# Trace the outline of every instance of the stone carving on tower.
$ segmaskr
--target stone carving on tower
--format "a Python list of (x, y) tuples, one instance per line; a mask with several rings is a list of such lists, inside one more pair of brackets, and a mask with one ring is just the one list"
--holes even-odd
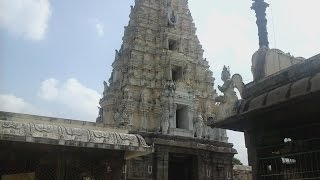
[[(99, 122), (109, 125), (127, 128), (136, 131), (159, 132), (164, 134), (204, 138), (215, 140), (226, 139), (226, 134), (217, 129), (213, 129), (207, 126), (208, 122), (214, 120), (218, 111), (218, 107), (215, 99), (217, 96), (214, 86), (214, 79), (207, 60), (203, 58), (203, 50), (196, 33), (196, 28), (190, 13), (187, 0), (135, 0), (135, 6), (131, 8), (129, 25), (125, 27), (123, 42), (120, 50), (116, 50), (115, 59), (112, 65), (113, 69), (111, 76), (108, 82), (105, 86), (103, 97), (100, 101), (100, 105), (102, 109), (103, 120)], [(202, 120), (202, 126), (195, 125), (201, 116)]]

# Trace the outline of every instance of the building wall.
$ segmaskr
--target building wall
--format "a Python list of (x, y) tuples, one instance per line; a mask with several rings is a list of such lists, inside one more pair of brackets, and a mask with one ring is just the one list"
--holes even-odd
[(170, 179), (199, 180), (228, 180), (233, 178), (232, 167), (233, 169), (232, 159), (235, 152), (231, 144), (214, 141), (207, 141), (191, 138), (168, 136), (144, 133), (142, 134), (148, 143), (154, 144), (155, 152), (152, 154), (127, 161), (127, 179), (134, 180), (134, 179), (149, 180), (166, 180)]
[(234, 165), (233, 170), (233, 180), (252, 180), (252, 168), (249, 166), (238, 165)]

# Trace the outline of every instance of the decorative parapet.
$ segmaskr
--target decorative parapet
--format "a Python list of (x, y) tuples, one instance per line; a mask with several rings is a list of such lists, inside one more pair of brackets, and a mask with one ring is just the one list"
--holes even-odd
[(233, 148), (233, 144), (231, 143), (225, 142), (206, 139), (199, 139), (191, 137), (177, 136), (166, 135), (155, 133), (147, 133), (139, 132), (145, 139), (149, 144), (154, 144), (156, 148), (160, 146), (169, 146), (172, 148), (176, 147), (177, 148), (183, 148), (190, 149), (193, 151), (203, 150), (208, 151), (219, 153), (233, 154), (237, 154), (237, 150)]
[(46, 121), (41, 122), (25, 122), (10, 120), (5, 120), (1, 119), (0, 122), (0, 139), (3, 140), (38, 143), (68, 146), (76, 146), (83, 147), (104, 149), (119, 150), (125, 150), (135, 152), (142, 152), (149, 153), (153, 151), (153, 147), (148, 146), (146, 142), (142, 136), (137, 134), (129, 134), (102, 130), (82, 127), (83, 128), (74, 127), (61, 124), (54, 125), (52, 124), (46, 124)]

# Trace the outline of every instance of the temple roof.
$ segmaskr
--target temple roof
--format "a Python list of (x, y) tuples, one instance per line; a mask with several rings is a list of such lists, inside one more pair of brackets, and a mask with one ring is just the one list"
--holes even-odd
[[(239, 108), (237, 114), (215, 123), (215, 127), (221, 127), (239, 131), (243, 131), (251, 127), (253, 123), (267, 123), (265, 122), (257, 122), (266, 120), (270, 122), (282, 119), (292, 119), (301, 116), (301, 121), (308, 122), (306, 115), (311, 115), (319, 111), (320, 99), (320, 54), (315, 56), (272, 75), (245, 85), (243, 96), (243, 99)], [(268, 117), (268, 120), (267, 120), (260, 117)], [(277, 122), (280, 126), (280, 121)]]
[(153, 152), (153, 147), (147, 145), (143, 137), (137, 134), (129, 134), (126, 130), (106, 128), (100, 125), (100, 126), (95, 123), (67, 119), (55, 118), (6, 112), (0, 111), (0, 140), (13, 141), (32, 143), (36, 143), (52, 145), (67, 146), (72, 146), (84, 148), (91, 148), (126, 151), (125, 159), (147, 154)]

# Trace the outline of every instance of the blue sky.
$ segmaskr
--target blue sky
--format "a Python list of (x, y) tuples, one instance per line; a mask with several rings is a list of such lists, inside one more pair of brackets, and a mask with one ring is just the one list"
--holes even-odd
[[(128, 22), (129, 18), (130, 5), (135, 5), (133, 0), (108, 1), (102, 0), (87, 1), (71, 0), (66, 1), (50, 0), (0, 0), (0, 110), (86, 120), (94, 121), (97, 114), (97, 104), (103, 89), (103, 81), (109, 78), (115, 50), (120, 48), (124, 29)], [(224, 1), (218, 0), (189, 0), (189, 4), (197, 29), (197, 34), (205, 51), (204, 55), (209, 61), (216, 80), (216, 85), (221, 84), (220, 73), (223, 65), (230, 66), (232, 73), (241, 73), (246, 83), (252, 80), (250, 69), (252, 55), (258, 47), (258, 39), (254, 13), (250, 10), (251, 0)], [(268, 26), (270, 47), (277, 48), (296, 56), (310, 57), (320, 52), (320, 27), (317, 23), (319, 0), (310, 0), (306, 1), (296, 0), (267, 0), (271, 5), (268, 11)], [(239, 152), (238, 157), (245, 162), (246, 156), (242, 134), (229, 132), (230, 141), (234, 143)]]

